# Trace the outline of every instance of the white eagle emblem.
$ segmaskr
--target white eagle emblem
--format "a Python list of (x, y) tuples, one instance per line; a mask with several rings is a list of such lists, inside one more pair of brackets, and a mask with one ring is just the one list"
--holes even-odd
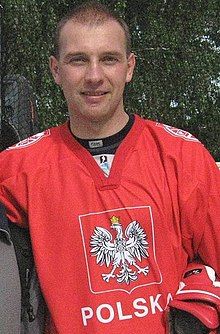
[[(106, 267), (112, 266), (112, 270), (108, 273), (102, 275), (103, 281), (109, 282), (111, 278), (116, 279), (118, 283), (124, 283), (128, 284), (138, 279), (138, 274), (142, 274), (146, 276), (149, 272), (149, 265), (143, 268), (138, 265), (137, 261), (141, 262), (143, 258), (149, 257), (148, 249), (149, 245), (146, 239), (146, 234), (138, 221), (132, 221), (126, 228), (125, 233), (123, 233), (123, 229), (118, 217), (114, 216), (111, 219), (111, 228), (116, 229), (116, 236), (114, 240), (112, 234), (106, 229), (102, 227), (96, 227), (90, 241), (91, 250), (91, 254), (96, 257), (96, 263), (102, 266), (104, 263)], [(122, 270), (116, 275), (115, 272), (118, 267)], [(132, 270), (132, 266), (138, 270)]]

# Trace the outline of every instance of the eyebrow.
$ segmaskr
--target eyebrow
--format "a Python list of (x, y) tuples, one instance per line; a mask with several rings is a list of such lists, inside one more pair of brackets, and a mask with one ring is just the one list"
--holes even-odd
[(109, 55), (119, 57), (119, 58), (124, 56), (119, 52), (117, 51), (107, 51), (105, 52), (100, 55), (105, 56), (107, 55), (108, 57)]
[[(80, 56), (88, 58), (87, 57), (89, 56), (86, 53), (82, 52), (71, 52), (66, 55), (65, 55), (64, 59), (67, 60), (71, 59), (73, 57), (78, 57)], [(116, 51), (106, 51), (100, 54), (101, 57), (108, 56), (114, 56), (120, 58), (124, 57), (123, 56), (120, 52)]]
[(80, 52), (75, 52), (71, 53), (71, 52), (67, 54), (64, 56), (65, 61), (66, 60), (67, 60), (73, 57), (81, 56), (86, 57), (87, 57), (86, 53)]

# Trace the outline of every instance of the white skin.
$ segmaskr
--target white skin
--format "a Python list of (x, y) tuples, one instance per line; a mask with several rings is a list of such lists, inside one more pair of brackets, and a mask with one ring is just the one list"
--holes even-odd
[(125, 34), (119, 23), (113, 20), (109, 20), (99, 25), (88, 25), (72, 21), (68, 21), (61, 30), (60, 41), (60, 51), (58, 60), (53, 56), (50, 57), (50, 68), (55, 81), (62, 89), (67, 102), (70, 119), (70, 125), (72, 133), (80, 138), (100, 138), (109, 136), (115, 134), (123, 128), (128, 120), (128, 116), (124, 109), (123, 99), (123, 95), (125, 84), (131, 81), (135, 65), (135, 57), (133, 53), (128, 56), (126, 53), (126, 43)]

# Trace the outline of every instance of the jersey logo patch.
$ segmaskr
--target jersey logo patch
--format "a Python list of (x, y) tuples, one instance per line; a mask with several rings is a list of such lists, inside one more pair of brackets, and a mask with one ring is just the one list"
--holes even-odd
[(89, 284), (91, 292), (95, 294), (108, 292), (118, 290), (130, 293), (139, 287), (155, 284), (160, 284), (162, 281), (162, 276), (157, 263), (154, 238), (154, 224), (153, 222), (151, 208), (147, 206), (130, 207), (83, 215), (79, 217), (81, 231), (87, 268)]
[(50, 135), (50, 131), (49, 129), (34, 135), (23, 140), (12, 146), (6, 149), (9, 150), (18, 149), (28, 147), (36, 143), (41, 140), (41, 139)]
[(199, 140), (190, 133), (184, 130), (176, 128), (172, 126), (166, 125), (167, 124), (156, 123), (156, 126), (161, 127), (167, 132), (173, 136), (183, 138), (183, 139), (188, 141), (199, 142)]

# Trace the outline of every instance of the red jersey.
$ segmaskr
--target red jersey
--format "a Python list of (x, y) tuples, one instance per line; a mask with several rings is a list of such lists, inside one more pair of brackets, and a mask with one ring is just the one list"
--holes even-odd
[(67, 124), (45, 131), (17, 144), (0, 154), (1, 171), (0, 176), (1, 189), (0, 200), (6, 205), (9, 218), (20, 225), (29, 225), (38, 275), (44, 296), (50, 312), (50, 322), (47, 333), (71, 334), (92, 333), (98, 334), (141, 333), (165, 333), (164, 310), (177, 289), (183, 271), (188, 261), (197, 254), (220, 275), (220, 222), (220, 174), (214, 160), (200, 142), (187, 132), (165, 125), (143, 120), (136, 115), (134, 125), (117, 150), (114, 159), (108, 179), (90, 153), (73, 138)]

